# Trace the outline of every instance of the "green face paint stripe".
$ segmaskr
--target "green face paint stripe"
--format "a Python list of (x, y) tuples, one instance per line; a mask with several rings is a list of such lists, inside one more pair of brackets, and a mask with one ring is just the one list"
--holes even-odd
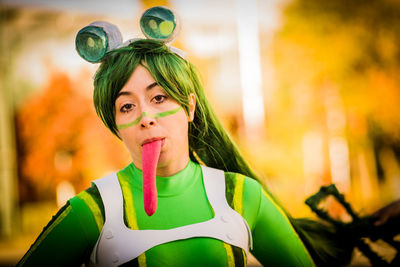
[(158, 119), (156, 118), (164, 117), (175, 114), (176, 113), (182, 108), (180, 105), (179, 107), (173, 110), (162, 112), (154, 115), (154, 118)]
[(117, 128), (120, 130), (125, 129), (134, 125), (137, 125), (142, 118), (147, 114), (145, 112), (143, 113), (135, 120), (131, 122), (130, 123), (117, 125)]
[(131, 122), (130, 123), (117, 125), (117, 128), (120, 130), (125, 129), (138, 124), (141, 120), (143, 117), (148, 116), (157, 119), (161, 117), (164, 117), (175, 114), (176, 113), (183, 107), (179, 106), (178, 108), (171, 110), (155, 114), (154, 114), (143, 112), (138, 118)]

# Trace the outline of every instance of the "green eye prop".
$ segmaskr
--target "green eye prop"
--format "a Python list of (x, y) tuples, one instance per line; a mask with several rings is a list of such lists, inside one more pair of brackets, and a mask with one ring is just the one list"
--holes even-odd
[(75, 43), (76, 45), (76, 49), (79, 55), (86, 60), (92, 63), (96, 63), (100, 61), (108, 51), (112, 50), (116, 48), (121, 45), (122, 41), (122, 36), (118, 28), (114, 25), (110, 23), (102, 21), (97, 21), (90, 24), (79, 31), (76, 37)]
[(145, 11), (142, 16), (140, 20), (140, 26), (143, 33), (147, 38), (161, 41), (165, 43), (170, 43), (176, 38), (178, 31), (178, 21), (176, 17), (173, 12), (169, 9), (165, 7), (161, 6), (156, 6)]
[[(101, 61), (107, 52), (111, 51), (124, 46), (128, 46), (128, 45), (138, 39), (131, 39), (122, 44), (123, 39), (121, 33), (117, 27), (110, 23), (102, 21), (96, 21), (83, 28), (78, 33), (75, 42), (77, 51), (80, 56), (87, 61), (93, 63), (97, 63)], [(165, 7), (160, 6), (156, 6), (145, 11), (140, 20), (140, 24), (142, 32), (147, 38), (163, 42), (167, 44), (172, 42), (176, 37), (178, 33), (178, 28), (177, 18), (171, 10)], [(168, 46), (170, 51), (185, 59), (186, 53), (172, 46)]]

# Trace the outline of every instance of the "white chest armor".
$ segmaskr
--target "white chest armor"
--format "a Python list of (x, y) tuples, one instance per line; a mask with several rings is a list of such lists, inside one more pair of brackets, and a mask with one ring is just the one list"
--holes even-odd
[(225, 177), (223, 171), (203, 166), (202, 167), (203, 177), (207, 198), (215, 214), (214, 218), (207, 221), (165, 230), (133, 230), (126, 227), (123, 217), (123, 200), (121, 188), (116, 174), (115, 173), (94, 181), (100, 193), (104, 205), (105, 213), (105, 223), (91, 255), (89, 266), (117, 266), (125, 263), (137, 257), (146, 251), (158, 245), (172, 241), (186, 239), (194, 237), (207, 237), (217, 239), (229, 244), (242, 248), (248, 254), (249, 245), (252, 249), (252, 239), (251, 232), (245, 219), (228, 205), (225, 196)]

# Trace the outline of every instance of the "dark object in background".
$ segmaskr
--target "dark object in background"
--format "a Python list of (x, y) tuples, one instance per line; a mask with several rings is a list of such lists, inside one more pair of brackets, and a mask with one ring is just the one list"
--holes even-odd
[[(392, 203), (370, 216), (360, 217), (354, 212), (349, 203), (345, 200), (344, 195), (340, 193), (334, 184), (327, 186), (322, 186), (319, 192), (308, 198), (305, 202), (320, 218), (334, 226), (339, 234), (350, 243), (354, 243), (354, 246), (358, 248), (369, 260), (373, 266), (400, 266), (400, 242), (394, 240), (394, 237), (400, 233), (400, 215), (385, 219), (383, 223), (377, 225), (376, 221), (379, 220), (379, 215), (383, 213), (390, 214), (388, 211), (399, 208), (400, 201)], [(347, 213), (351, 216), (352, 221), (348, 223), (333, 219), (328, 213), (328, 212), (318, 207), (320, 203), (330, 195), (334, 197), (345, 209)], [(362, 238), (368, 238), (372, 241), (376, 241), (380, 239), (385, 242), (396, 250), (396, 254), (394, 258), (390, 263), (381, 258), (376, 252), (372, 251), (370, 247)]]

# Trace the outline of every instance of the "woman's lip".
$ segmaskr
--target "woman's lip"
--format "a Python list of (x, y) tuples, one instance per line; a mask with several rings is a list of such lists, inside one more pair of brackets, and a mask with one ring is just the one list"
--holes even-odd
[(146, 139), (142, 144), (142, 146), (148, 143), (160, 140), (162, 141), (161, 145), (163, 145), (165, 140), (165, 138), (157, 137), (155, 138)]

